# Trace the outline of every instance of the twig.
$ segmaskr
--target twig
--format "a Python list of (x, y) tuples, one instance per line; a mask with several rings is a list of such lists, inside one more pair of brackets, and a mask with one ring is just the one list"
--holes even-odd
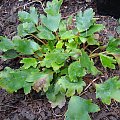
[(30, 35), (39, 41), (45, 45), (46, 43), (43, 41), (39, 39), (39, 38), (32, 34), (30, 34)]
[(29, 2), (28, 2), (25, 4), (21, 6), (19, 6), (15, 9), (18, 9), (22, 7), (23, 7), (24, 10), (25, 8), (25, 7), (31, 4), (38, 3), (40, 3), (43, 10), (44, 10), (44, 7), (41, 1), (37, 0)]
[(98, 77), (94, 79), (84, 90), (85, 91), (97, 80), (100, 78)]
[(81, 93), (80, 96), (81, 96), (87, 92), (86, 90), (97, 80), (100, 78), (98, 77), (94, 79), (84, 90), (85, 91)]
[(57, 117), (62, 117), (64, 115), (62, 114), (57, 114), (53, 111), (55, 110), (52, 110), (54, 116), (55, 115)]
[(98, 51), (99, 47), (97, 48), (90, 53), (90, 57), (97, 49)]
[(98, 57), (100, 53), (104, 54), (108, 53), (105, 51), (103, 52), (90, 54), (89, 57), (92, 58)]

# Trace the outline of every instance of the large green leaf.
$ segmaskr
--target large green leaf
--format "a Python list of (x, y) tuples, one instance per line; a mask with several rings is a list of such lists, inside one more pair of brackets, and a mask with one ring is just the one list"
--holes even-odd
[(21, 53), (24, 54), (29, 55), (34, 54), (34, 52), (40, 49), (39, 45), (35, 42), (32, 40), (23, 39), (19, 38), (14, 38), (13, 41), (15, 48), (16, 51)]
[(19, 11), (18, 14), (19, 20), (22, 22), (31, 22), (30, 15), (28, 12), (24, 11)]
[(120, 102), (120, 81), (119, 77), (114, 77), (112, 78), (111, 78), (105, 81), (104, 83), (100, 84), (96, 84), (96, 96), (97, 98), (101, 98), (102, 102), (108, 104), (112, 103), (111, 102), (111, 99), (113, 99), (119, 102)]
[(44, 26), (38, 26), (37, 28), (40, 32), (37, 34), (38, 38), (48, 40), (54, 40), (55, 38), (54, 34), (48, 29)]
[(54, 16), (48, 15), (47, 14), (47, 18), (45, 15), (41, 15), (40, 18), (41, 18), (41, 22), (50, 30), (56, 32), (59, 27), (59, 24), (61, 19), (61, 15), (59, 14)]
[(84, 36), (85, 37), (93, 35), (95, 32), (98, 32), (104, 28), (105, 27), (101, 24), (97, 24), (93, 25), (86, 31), (82, 33), (81, 32), (81, 36)]
[(23, 37), (32, 33), (36, 32), (36, 28), (34, 24), (31, 22), (30, 23), (26, 22), (25, 23), (19, 24), (17, 28), (18, 32), (18, 35)]
[(75, 96), (71, 97), (71, 98), (68, 105), (68, 109), (65, 115), (66, 116), (65, 120), (91, 120), (91, 119), (88, 113), (91, 112), (96, 112), (100, 110), (98, 106), (97, 105), (92, 103), (91, 100), (86, 100), (78, 96)]
[(90, 27), (91, 26), (93, 25), (93, 19), (92, 21), (94, 14), (93, 9), (91, 8), (89, 9), (88, 9), (83, 12), (81, 11), (77, 14), (76, 19), (76, 26), (80, 33), (81, 32), (88, 30)]
[(116, 62), (116, 60), (112, 57), (107, 56), (101, 53), (98, 55), (100, 55), (100, 59), (103, 66), (106, 67), (113, 69), (115, 69), (115, 65), (114, 65)]
[(65, 76), (64, 76), (59, 79), (58, 80), (55, 87), (55, 91), (60, 91), (61, 93), (65, 93), (67, 97), (73, 96), (76, 92), (80, 94), (82, 92), (83, 88), (85, 85), (85, 83), (82, 79), (81, 77), (78, 81), (79, 82), (70, 82), (70, 81), (69, 77)]
[(19, 55), (15, 50), (11, 49), (5, 52), (3, 53), (5, 54), (0, 55), (1, 58), (5, 60), (10, 59), (12, 59), (18, 57)]
[(12, 41), (9, 39), (5, 37), (1, 36), (0, 37), (0, 51), (6, 52), (7, 50), (14, 49), (14, 45)]
[(25, 93), (26, 94), (30, 93), (31, 88), (33, 85), (33, 89), (37, 91), (38, 92), (43, 89), (45, 93), (47, 91), (49, 86), (50, 86), (50, 82), (52, 81), (53, 77), (53, 73), (50, 71), (41, 72), (37, 69), (36, 68), (22, 69), (13, 70), (9, 68), (6, 68), (5, 70), (0, 73), (0, 86), (5, 89), (9, 92), (11, 93), (16, 92), (20, 89), (23, 88)]
[[(47, 91), (50, 86), (50, 82), (52, 81), (53, 77), (53, 72), (51, 71), (45, 71), (47, 72), (42, 72), (38, 74), (39, 79), (38, 79), (34, 82), (33, 89), (37, 91), (38, 92), (42, 90), (45, 92)], [(31, 78), (33, 79), (29, 78), (25, 81), (30, 82), (35, 79)]]
[(29, 22), (27, 23), (31, 22), (35, 24), (38, 24), (38, 15), (36, 10), (35, 7), (30, 7), (30, 13), (29, 13), (25, 11), (20, 11), (18, 12), (19, 20), (22, 22)]
[(32, 82), (26, 82), (26, 80), (29, 76), (30, 78), (32, 77), (34, 81), (38, 79), (34, 78), (37, 76), (35, 75), (39, 73), (39, 70), (37, 69), (33, 69), (33, 68), (25, 70), (24, 69), (22, 70), (23, 69), (19, 70), (21, 69), (17, 70), (13, 70), (9, 68), (6, 68), (5, 70), (0, 73), (0, 86), (6, 90), (11, 93), (16, 92), (20, 89), (23, 88), (25, 93), (26, 94), (30, 93), (31, 87), (33, 84)]
[(55, 38), (55, 36), (51, 33), (53, 32), (42, 31), (44, 32), (41, 32), (37, 34), (38, 38), (48, 40), (54, 40)]
[(71, 82), (77, 82), (78, 80), (78, 78), (85, 76), (86, 73), (85, 68), (82, 67), (79, 61), (78, 61), (71, 63), (68, 68), (68, 72), (69, 76)]
[(94, 66), (94, 62), (91, 60), (90, 59), (86, 52), (82, 49), (81, 52), (82, 53), (80, 57), (80, 62), (81, 66), (85, 68), (87, 71), (87, 73), (92, 73), (90, 74), (95, 75), (99, 73), (98, 69)]
[(52, 2), (47, 2), (47, 5), (45, 9), (45, 12), (50, 15), (54, 16), (59, 14), (60, 8), (63, 1), (64, 0), (52, 0)]

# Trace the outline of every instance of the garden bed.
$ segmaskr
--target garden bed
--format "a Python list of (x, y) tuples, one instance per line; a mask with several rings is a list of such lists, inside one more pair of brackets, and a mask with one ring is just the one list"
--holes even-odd
[[(48, 101), (45, 96), (40, 96), (34, 91), (32, 91), (32, 93), (25, 96), (23, 92), (23, 90), (20, 90), (16, 93), (12, 94), (8, 94), (5, 90), (1, 89), (0, 92), (0, 120), (64, 120), (64, 115), (67, 109), (67, 105), (61, 109), (60, 108), (56, 108), (52, 109), (50, 103), (48, 103)], [(96, 9), (96, 5), (93, 3), (87, 3), (81, 0), (69, 0), (65, 0), (63, 4), (61, 9), (62, 15), (63, 18), (67, 18), (69, 15), (73, 15), (77, 12), (81, 10), (85, 10), (87, 8), (91, 7), (96, 11), (96, 15), (95, 18), (97, 19), (97, 23), (101, 23), (105, 25), (105, 29), (99, 33), (96, 33), (96, 37), (101, 41), (103, 45), (106, 45), (108, 41), (107, 41), (109, 36), (111, 36), (120, 37), (117, 33), (116, 30), (117, 25), (118, 27), (118, 21), (115, 19), (111, 17), (107, 16), (102, 16), (98, 15)], [(34, 6), (38, 8), (39, 8), (39, 12), (42, 13), (42, 8), (40, 3), (33, 2), (19, 2), (16, 0), (3, 0), (5, 1), (0, 1), (0, 35), (4, 35), (9, 37), (10, 38), (16, 34), (16, 29), (19, 22), (17, 18), (18, 9), (19, 10), (24, 9), (28, 10), (30, 6)], [(112, 101), (111, 105), (107, 105), (103, 104), (100, 100), (95, 98), (94, 84), (88, 87), (81, 95), (81, 97), (88, 99), (92, 99), (95, 103), (99, 105), (101, 109), (99, 112), (90, 114), (92, 120), (120, 120), (120, 105), (117, 101)], [(104, 81), (109, 78), (115, 76), (120, 76), (120, 69), (117, 65), (115, 70), (106, 69), (102, 67), (100, 63), (97, 63), (98, 59), (96, 59), (96, 67), (104, 73), (102, 76), (98, 76), (100, 81)], [(20, 64), (19, 63), (20, 59), (17, 58), (12, 60), (7, 60), (5, 63), (1, 58), (0, 63), (0, 69), (1, 71), (5, 68), (4, 67), (8, 66), (15, 69), (19, 68)], [(90, 75), (89, 75), (84, 78), (86, 82), (88, 86), (94, 78)]]

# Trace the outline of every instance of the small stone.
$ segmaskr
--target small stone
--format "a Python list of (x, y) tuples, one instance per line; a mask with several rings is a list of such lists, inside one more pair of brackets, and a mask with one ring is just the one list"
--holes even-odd
[(52, 112), (50, 111), (48, 111), (47, 114), (48, 117), (51, 117), (52, 116)]
[(110, 116), (109, 119), (112, 120), (116, 120), (118, 119), (113, 116)]
[(60, 114), (61, 112), (59, 108), (56, 108), (55, 110), (55, 114)]
[(95, 39), (99, 39), (99, 34), (94, 34)]
[(45, 116), (46, 116), (44, 111), (43, 111), (39, 114), (43, 117), (41, 118), (45, 118)]

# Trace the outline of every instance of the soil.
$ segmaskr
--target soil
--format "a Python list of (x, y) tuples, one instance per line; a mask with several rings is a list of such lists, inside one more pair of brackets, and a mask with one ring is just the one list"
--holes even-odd
[[(28, 95), (24, 95), (22, 90), (19, 90), (17, 93), (9, 94), (4, 90), (0, 88), (0, 120), (64, 120), (64, 115), (66, 111), (67, 107), (67, 105), (61, 109), (60, 108), (56, 108), (52, 109), (49, 102), (48, 101), (45, 96), (41, 96), (34, 91), (32, 91), (32, 93)], [(10, 38), (16, 34), (16, 29), (19, 22), (17, 16), (17, 14), (18, 10), (23, 9), (28, 10), (29, 7), (33, 5), (33, 6), (37, 7), (40, 13), (43, 13), (42, 8), (40, 3), (33, 2), (27, 1), (20, 2), (17, 0), (0, 0), (0, 35), (8, 36)], [(112, 36), (119, 37), (115, 30), (118, 24), (117, 20), (109, 16), (101, 16), (97, 14), (96, 5), (92, 2), (88, 3), (84, 2), (86, 0), (64, 0), (61, 10), (63, 16), (61, 17), (65, 18), (69, 16), (70, 15), (74, 15), (77, 11), (86, 9), (87, 8), (92, 7), (96, 12), (96, 18), (98, 23), (103, 23), (106, 27), (103, 31), (98, 34), (97, 32), (96, 35), (103, 45), (105, 45), (106, 44), (109, 36)], [(95, 103), (99, 105), (101, 109), (98, 113), (90, 114), (92, 120), (120, 120), (120, 103), (114, 101), (113, 100), (110, 106), (103, 104), (100, 100), (95, 98), (95, 92), (93, 89), (94, 86), (91, 86), (81, 94), (82, 97), (88, 99), (92, 99)], [(99, 80), (95, 82), (104, 81), (110, 77), (117, 75), (120, 76), (120, 69), (117, 65), (115, 70), (104, 69), (96, 59), (95, 64), (97, 65), (96, 67), (104, 73), (102, 76), (96, 76), (100, 79)], [(0, 60), (0, 70), (4, 69), (4, 67), (9, 66), (13, 68), (19, 68), (20, 64), (19, 63), (19, 59), (15, 59), (11, 60), (7, 60), (5, 63), (3, 60)], [(85, 79), (86, 81), (90, 81), (94, 79), (94, 78), (90, 76), (86, 76)], [(43, 0), (43, 4), (47, 3)]]

